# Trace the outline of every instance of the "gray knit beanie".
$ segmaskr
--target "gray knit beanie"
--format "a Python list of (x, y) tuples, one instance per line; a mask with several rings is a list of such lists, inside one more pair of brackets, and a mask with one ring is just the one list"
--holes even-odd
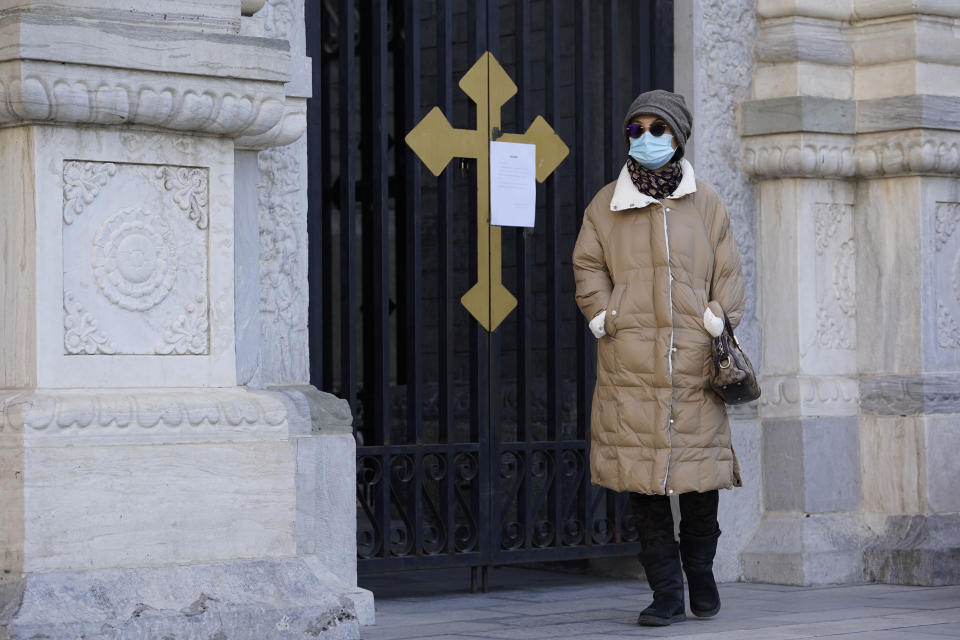
[(674, 133), (674, 137), (677, 143), (677, 151), (671, 161), (677, 161), (683, 157), (685, 144), (692, 132), (692, 115), (686, 105), (682, 95), (668, 91), (658, 89), (643, 93), (636, 97), (630, 106), (625, 117), (623, 125), (624, 136), (626, 137), (626, 128), (633, 118), (640, 114), (655, 115), (660, 117), (667, 122)]

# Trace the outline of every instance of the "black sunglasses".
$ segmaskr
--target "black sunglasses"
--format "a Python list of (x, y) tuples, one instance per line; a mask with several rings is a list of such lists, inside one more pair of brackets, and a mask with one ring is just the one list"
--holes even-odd
[[(632, 123), (626, 126), (626, 133), (628, 137), (633, 139), (641, 137), (645, 130), (643, 125), (638, 123)], [(666, 132), (667, 124), (660, 122), (656, 122), (649, 126), (649, 130), (650, 134), (655, 137), (660, 137)]]

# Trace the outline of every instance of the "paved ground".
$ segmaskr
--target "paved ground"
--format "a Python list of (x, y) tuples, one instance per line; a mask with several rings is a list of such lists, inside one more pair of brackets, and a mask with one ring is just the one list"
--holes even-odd
[(864, 585), (809, 588), (737, 583), (723, 584), (720, 588), (723, 609), (714, 619), (692, 619), (660, 629), (635, 626), (637, 614), (651, 599), (648, 586), (629, 580), (596, 578), (516, 568), (502, 568), (489, 571), (489, 593), (469, 593), (469, 569), (411, 572), (365, 577), (360, 584), (375, 592), (378, 625), (361, 629), (364, 640), (400, 640), (426, 638), (434, 640), (602, 638), (606, 640), (658, 637), (705, 640), (790, 640), (808, 638), (830, 638), (834, 640), (931, 640), (960, 637), (960, 587), (927, 588), (892, 585)]

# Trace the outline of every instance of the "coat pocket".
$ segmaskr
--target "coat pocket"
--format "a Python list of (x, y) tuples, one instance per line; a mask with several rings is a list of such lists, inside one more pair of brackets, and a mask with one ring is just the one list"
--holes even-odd
[(609, 302), (606, 308), (606, 315), (604, 321), (604, 329), (607, 336), (614, 337), (617, 332), (617, 326), (620, 321), (620, 307), (626, 288), (626, 284), (616, 284), (612, 290)]

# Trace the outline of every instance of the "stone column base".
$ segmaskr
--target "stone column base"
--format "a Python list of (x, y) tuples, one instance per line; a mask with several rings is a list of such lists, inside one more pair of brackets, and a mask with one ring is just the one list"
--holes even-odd
[(764, 516), (755, 534), (741, 556), (741, 573), (744, 581), (808, 586), (812, 585), (863, 582), (862, 544), (864, 527), (859, 514), (844, 513), (810, 514), (799, 512), (773, 512)]
[(17, 640), (35, 638), (84, 638), (88, 640), (165, 638), (209, 640), (261, 640), (278, 637), (308, 637), (335, 640), (359, 639), (360, 618), (373, 619), (373, 599), (369, 591), (357, 589), (350, 590), (311, 556), (214, 564), (69, 572), (34, 573), (0, 586), (0, 640)]
[(935, 586), (960, 584), (960, 514), (947, 515), (913, 515), (893, 516), (886, 518), (884, 531), (864, 551), (865, 578), (869, 581), (896, 584)]

